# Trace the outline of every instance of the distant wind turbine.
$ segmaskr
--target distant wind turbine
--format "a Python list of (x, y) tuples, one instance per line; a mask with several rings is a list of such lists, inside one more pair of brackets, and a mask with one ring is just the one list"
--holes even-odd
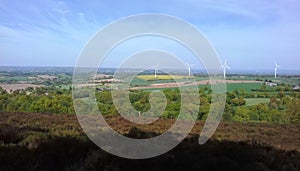
[(277, 78), (277, 74), (278, 68), (279, 68), (281, 67), (277, 64), (276, 60), (274, 64), (275, 64), (275, 78)]
[(224, 70), (223, 71), (224, 76), (223, 74), (224, 80), (226, 77), (226, 71), (227, 69), (231, 70), (229, 66), (227, 64), (227, 60), (226, 58), (224, 64), (220, 67)]
[(188, 68), (188, 75), (190, 78), (191, 74), (191, 66), (194, 66), (194, 64), (192, 64), (186, 63), (186, 64)]
[(159, 64), (155, 65), (154, 67), (155, 79), (157, 79), (157, 73)]

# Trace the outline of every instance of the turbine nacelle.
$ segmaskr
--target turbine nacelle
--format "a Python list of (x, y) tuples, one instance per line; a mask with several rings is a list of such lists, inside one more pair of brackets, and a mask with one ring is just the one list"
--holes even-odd
[(275, 66), (275, 68), (279, 68), (281, 67), (277, 64), (276, 60), (274, 64)]
[(193, 64), (192, 64), (186, 63), (186, 66), (189, 67), (191, 67), (195, 65)]
[(227, 59), (225, 59), (225, 61), (223, 65), (220, 67), (223, 69), (227, 69), (231, 70), (231, 69), (227, 64)]

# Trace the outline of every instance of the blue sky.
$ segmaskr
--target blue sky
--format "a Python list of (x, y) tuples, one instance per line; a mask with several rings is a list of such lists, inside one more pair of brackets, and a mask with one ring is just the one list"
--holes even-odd
[[(100, 29), (117, 19), (131, 15), (145, 13), (160, 13), (172, 15), (188, 21), (202, 31), (218, 52), (223, 61), (226, 57), (230, 66), (235, 69), (249, 69), (253, 70), (272, 69), (275, 60), (280, 64), (282, 69), (299, 69), (300, 63), (300, 0), (255, 0), (249, 1), (227, 0), (218, 1), (200, 0), (154, 0), (150, 1), (130, 0), (115, 1), (101, 0), (81, 1), (77, 0), (67, 1), (45, 0), (28, 1), (6, 0), (0, 0), (0, 65), (35, 66), (53, 65), (64, 66), (74, 66), (81, 51), (90, 38)], [(107, 65), (118, 65), (113, 61)]]

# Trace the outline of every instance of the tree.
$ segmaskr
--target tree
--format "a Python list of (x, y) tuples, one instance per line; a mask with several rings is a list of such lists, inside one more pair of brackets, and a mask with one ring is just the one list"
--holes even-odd
[(298, 122), (300, 122), (300, 99), (296, 98), (295, 98), (288, 104), (287, 105), (286, 115), (288, 120), (293, 123)]
[(138, 111), (145, 112), (145, 109), (144, 104), (142, 104), (142, 103), (138, 101), (133, 104), (134, 108)]
[(262, 121), (269, 121), (270, 119), (269, 113), (269, 109), (268, 105), (264, 104), (259, 104), (257, 105), (256, 106), (256, 112), (257, 112), (259, 116), (259, 120)]
[(232, 120), (234, 114), (234, 110), (232, 106), (226, 103), (225, 106), (225, 110), (223, 115), (223, 119), (226, 120)]
[(244, 100), (242, 96), (237, 97), (239, 98), (235, 98), (230, 101), (230, 105), (231, 104), (235, 106), (241, 106), (245, 105), (246, 101)]
[(269, 106), (271, 109), (277, 109), (279, 106), (279, 101), (276, 96), (272, 96), (270, 99)]
[(285, 113), (275, 109), (271, 109), (269, 112), (269, 114), (271, 117), (271, 122), (276, 123), (286, 123)]
[(251, 111), (246, 107), (237, 107), (233, 118), (234, 121), (242, 122), (249, 121), (250, 119), (250, 115), (249, 115)]

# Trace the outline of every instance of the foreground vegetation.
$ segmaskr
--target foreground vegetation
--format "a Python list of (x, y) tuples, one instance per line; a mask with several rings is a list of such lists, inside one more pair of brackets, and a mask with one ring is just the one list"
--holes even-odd
[[(208, 170), (300, 170), (300, 127), (297, 125), (279, 125), (250, 123), (246, 124), (227, 122), (222, 122), (217, 131), (209, 142), (204, 145), (198, 145), (198, 135), (203, 125), (202, 121), (198, 122), (187, 139), (174, 149), (161, 156), (150, 159), (142, 160), (133, 160), (123, 159), (109, 154), (101, 150), (87, 138), (80, 128), (75, 115), (61, 115), (45, 114), (23, 113), (0, 113), (0, 170), (197, 170), (201, 169)], [(161, 119), (147, 126), (135, 125), (118, 116), (107, 116), (106, 119), (109, 124), (125, 136), (136, 138), (147, 138), (156, 136), (165, 131), (175, 120), (169, 119)]]
[[(228, 121), (245, 122), (255, 122), (286, 123), (300, 123), (300, 92), (281, 91), (272, 93), (268, 92), (254, 91), (249, 93), (243, 90), (236, 90), (227, 93), (227, 98), (224, 116), (223, 119)], [(75, 114), (74, 105), (83, 106), (77, 101), (73, 101), (71, 93), (71, 89), (62, 89), (54, 87), (41, 87), (36, 89), (30, 88), (23, 90), (15, 91), (11, 94), (0, 88), (0, 112), (34, 112), (32, 113)], [(181, 100), (180, 91), (177, 89), (167, 89), (163, 91), (167, 99), (167, 105), (165, 110), (161, 117), (166, 118), (177, 118), (180, 110)], [(117, 115), (118, 113), (115, 107), (109, 90), (96, 92), (96, 97), (100, 111), (104, 115)], [(137, 90), (130, 93), (130, 100), (132, 105), (137, 111), (141, 111), (143, 113), (149, 110), (150, 108), (149, 98), (150, 92)], [(198, 114), (198, 120), (205, 120), (209, 112), (211, 101), (211, 89), (204, 87), (199, 89), (200, 101), (200, 106)], [(88, 96), (89, 92), (87, 91), (77, 95), (84, 98)], [(98, 110), (96, 109), (85, 109), (88, 110)]]

